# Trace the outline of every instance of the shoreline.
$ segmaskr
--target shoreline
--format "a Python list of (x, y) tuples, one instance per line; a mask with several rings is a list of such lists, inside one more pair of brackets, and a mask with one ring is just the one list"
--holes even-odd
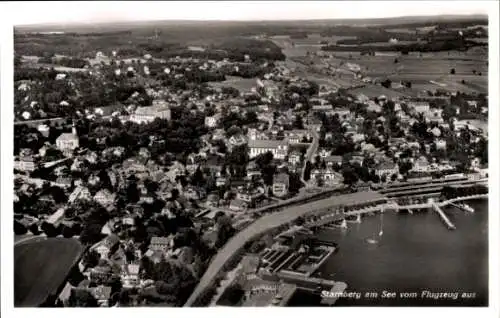
[[(388, 299), (389, 303), (383, 306), (415, 306), (423, 304), (418, 302), (425, 302), (427, 307), (428, 306), (487, 306), (488, 296), (487, 294), (481, 293), (474, 303), (469, 304), (469, 302), (474, 300), (462, 300), (468, 303), (465, 305), (461, 301), (454, 303), (448, 300), (444, 300), (438, 304), (427, 304), (426, 299), (402, 299), (394, 300)], [(488, 212), (489, 208), (487, 204), (490, 198), (487, 193), (483, 197), (470, 199), (460, 200), (460, 202), (469, 202), (479, 204), (486, 204), (486, 208), (479, 211), (484, 212)], [(296, 304), (295, 302), (301, 302), (300, 299), (296, 299), (291, 306), (318, 306), (320, 303), (314, 300), (314, 295), (304, 295), (308, 300), (305, 305), (303, 304)], [(356, 303), (352, 304), (347, 299), (345, 304), (341, 299), (334, 305), (339, 307), (360, 306), (373, 306), (362, 302), (360, 304)], [(321, 272), (325, 275), (331, 276), (335, 276), (337, 275), (336, 271), (331, 271), (327, 268), (323, 268)], [(340, 233), (339, 228), (330, 228), (326, 231), (331, 231), (336, 234)], [(345, 277), (337, 278), (346, 282), (351, 287), (352, 283)], [(345, 247), (345, 245), (339, 242), (338, 238), (334, 239), (338, 244), (339, 248)], [(453, 205), (448, 204), (442, 208), (447, 209), (454, 208)], [(401, 290), (396, 290), (397, 293), (401, 292), (405, 288), (401, 287)], [(347, 266), (344, 259), (342, 266)], [(380, 289), (381, 292), (385, 287), (381, 286)], [(488, 291), (490, 286), (486, 285), (486, 287)], [(472, 218), (475, 213), (470, 213)], [(356, 233), (355, 236), (363, 235)], [(376, 216), (376, 214), (372, 214), (369, 216)], [(462, 289), (467, 289), (465, 285)], [(393, 221), (394, 222), (399, 222), (399, 220)], [(486, 305), (482, 304), (486, 301)], [(303, 293), (300, 294), (304, 297)], [(353, 251), (347, 251), (350, 253)], [(317, 277), (323, 277), (322, 275)]]

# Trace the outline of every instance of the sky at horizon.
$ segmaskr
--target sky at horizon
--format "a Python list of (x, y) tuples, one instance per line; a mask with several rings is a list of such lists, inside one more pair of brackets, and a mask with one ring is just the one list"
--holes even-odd
[(196, 1), (156, 2), (152, 1), (142, 2), (131, 1), (113, 2), (68, 2), (10, 2), (2, 4), (2, 11), (7, 13), (4, 18), (8, 19), (13, 25), (87, 23), (115, 22), (157, 20), (241, 20), (245, 21), (272, 20), (306, 20), (329, 19), (353, 19), (386, 18), (408, 16), (488, 14), (491, 9), (492, 1), (287, 1)]

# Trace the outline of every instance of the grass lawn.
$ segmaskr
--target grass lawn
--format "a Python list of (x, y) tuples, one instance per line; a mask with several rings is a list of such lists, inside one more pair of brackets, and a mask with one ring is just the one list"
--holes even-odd
[(46, 240), (24, 243), (22, 243), (14, 247), (14, 298), (16, 307), (35, 307), (43, 303), (49, 295), (57, 293), (59, 288), (64, 282), (70, 270), (75, 264), (83, 252), (83, 247), (76, 239), (55, 238), (51, 238)]
[(222, 82), (209, 82), (210, 86), (215, 87), (232, 87), (237, 89), (241, 92), (250, 92), (253, 87), (257, 87), (257, 85), (256, 78), (250, 78), (250, 79), (238, 77), (230, 76), (226, 76), (226, 80)]

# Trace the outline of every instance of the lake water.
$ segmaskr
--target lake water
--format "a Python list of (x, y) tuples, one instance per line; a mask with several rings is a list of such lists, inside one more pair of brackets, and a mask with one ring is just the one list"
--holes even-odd
[[(340, 249), (326, 261), (314, 276), (346, 282), (348, 286), (346, 292), (361, 292), (360, 298), (342, 298), (337, 301), (336, 306), (488, 306), (488, 204), (487, 200), (466, 202), (476, 210), (472, 215), (454, 207), (443, 209), (458, 229), (449, 231), (435, 212), (419, 212), (412, 215), (387, 211), (384, 215), (365, 216), (360, 224), (349, 223), (347, 230), (336, 229), (322, 231), (319, 235), (337, 242)], [(303, 292), (298, 292), (291, 301), (290, 306), (319, 306), (320, 297)], [(456, 295), (447, 295), (445, 299), (435, 299), (421, 296), (425, 290), (431, 293), (460, 293)], [(402, 298), (400, 292), (416, 292), (418, 297)], [(382, 298), (383, 291), (396, 293), (396, 298)], [(365, 292), (377, 292), (379, 297), (365, 297)], [(369, 238), (380, 240), (377, 244), (366, 243)], [(378, 234), (383, 227), (383, 236), (379, 239)], [(471, 293), (466, 296), (461, 293)]]

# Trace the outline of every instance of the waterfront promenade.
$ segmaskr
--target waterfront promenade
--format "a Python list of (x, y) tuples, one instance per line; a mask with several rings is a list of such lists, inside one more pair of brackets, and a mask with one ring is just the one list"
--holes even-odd
[[(387, 202), (358, 210), (341, 213), (337, 212), (339, 207), (360, 204), (368, 204), (388, 198), (376, 192), (368, 191), (336, 196), (304, 204), (289, 207), (281, 211), (263, 216), (234, 236), (224, 245), (214, 257), (205, 273), (184, 306), (188, 307), (195, 305), (196, 300), (213, 284), (217, 276), (223, 268), (238, 252), (242, 250), (245, 244), (250, 241), (271, 230), (292, 222), (300, 217), (305, 217), (311, 221), (317, 222), (323, 224), (331, 223), (340, 217), (345, 216), (371, 213), (385, 209), (391, 209), (395, 210), (429, 208), (431, 203), (417, 204), (407, 205), (401, 206), (393, 202)], [(452, 199), (437, 203), (440, 207), (452, 203), (464, 200), (487, 198), (487, 194), (480, 194)]]
[(331, 207), (343, 205), (350, 205), (370, 202), (380, 200), (383, 196), (375, 192), (367, 191), (369, 192), (360, 192), (336, 196), (320, 200), (305, 204), (289, 207), (281, 211), (261, 217), (253, 223), (230, 239), (219, 251), (214, 257), (201, 279), (199, 283), (187, 301), (184, 306), (193, 306), (200, 295), (214, 283), (216, 277), (227, 263), (241, 250), (247, 242), (273, 229), (291, 222), (310, 213)]

